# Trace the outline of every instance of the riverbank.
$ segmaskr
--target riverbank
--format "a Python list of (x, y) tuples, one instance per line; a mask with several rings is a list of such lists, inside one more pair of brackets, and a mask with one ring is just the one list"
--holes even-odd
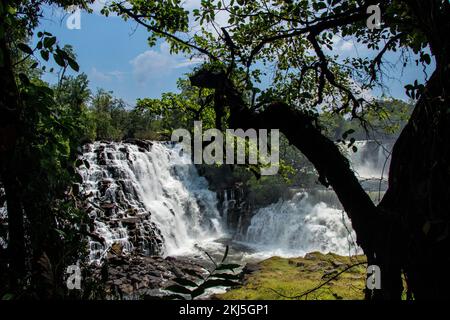
[[(321, 300), (358, 300), (364, 298), (364, 293), (366, 270), (366, 257), (361, 255), (350, 257), (345, 257), (330, 253), (324, 254), (317, 252), (306, 254), (304, 258), (288, 258), (272, 257), (257, 263), (250, 263), (245, 266), (242, 276), (243, 285), (230, 290), (223, 294), (217, 294), (213, 298), (235, 300), (273, 300), (296, 299)], [(301, 297), (296, 297), (317, 287), (326, 282), (328, 282), (318, 289)]]

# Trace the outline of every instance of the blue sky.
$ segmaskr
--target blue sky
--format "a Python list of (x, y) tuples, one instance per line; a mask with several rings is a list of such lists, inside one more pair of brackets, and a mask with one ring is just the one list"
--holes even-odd
[[(80, 66), (80, 71), (87, 73), (92, 91), (101, 88), (114, 92), (115, 96), (123, 99), (131, 105), (135, 103), (136, 99), (148, 97), (157, 98), (164, 92), (176, 91), (176, 83), (177, 79), (190, 71), (195, 65), (197, 61), (190, 61), (187, 57), (170, 55), (166, 43), (160, 40), (155, 47), (150, 48), (147, 43), (147, 32), (132, 21), (126, 22), (115, 16), (105, 17), (99, 14), (97, 5), (96, 12), (89, 14), (85, 12), (81, 12), (81, 29), (70, 29), (66, 27), (67, 15), (63, 15), (61, 11), (47, 9), (38, 30), (52, 32), (59, 40), (61, 45), (68, 44), (72, 45), (77, 55), (77, 60)], [(404, 69), (398, 63), (396, 67), (387, 70), (388, 75), (396, 79), (386, 79), (386, 85), (389, 91), (384, 94), (407, 100), (404, 90), (405, 85), (417, 79), (423, 81), (423, 72), (415, 66), (410, 66)], [(352, 56), (364, 53), (354, 45), (351, 40), (336, 39), (335, 48), (340, 54)], [(399, 55), (391, 54), (386, 57), (389, 62), (394, 63), (398, 61)], [(47, 73), (44, 78), (50, 82), (55, 82), (56, 76)], [(381, 90), (376, 90), (371, 94), (378, 96), (382, 94)], [(187, 0), (191, 3), (201, 0)]]
[[(125, 22), (116, 16), (107, 18), (95, 13), (91, 14), (81, 12), (81, 29), (67, 29), (66, 24), (67, 16), (63, 18), (60, 11), (46, 10), (45, 17), (41, 22), (38, 30), (50, 32), (58, 38), (61, 45), (68, 44), (72, 45), (77, 55), (77, 60), (80, 66), (80, 72), (86, 73), (90, 81), (91, 89), (102, 88), (113, 91), (116, 96), (122, 98), (132, 105), (137, 98), (150, 97), (159, 97), (164, 92), (176, 90), (176, 80), (192, 68), (192, 62), (181, 56), (171, 56), (168, 52), (168, 47), (161, 41), (156, 47), (150, 48), (147, 43), (147, 32), (141, 28), (136, 28), (136, 24)], [(47, 73), (45, 79), (50, 82), (54, 82), (57, 77)]]

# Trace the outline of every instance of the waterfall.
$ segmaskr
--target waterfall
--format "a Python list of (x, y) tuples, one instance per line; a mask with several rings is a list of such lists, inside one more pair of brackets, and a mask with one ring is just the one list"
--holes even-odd
[(276, 203), (260, 209), (255, 214), (242, 240), (253, 245), (258, 251), (267, 252), (267, 256), (275, 255), (288, 256), (296, 256), (303, 255), (311, 251), (332, 252), (344, 255), (353, 254), (357, 251), (354, 241), (356, 239), (350, 223), (342, 210), (328, 206), (323, 202), (312, 202), (307, 192), (299, 192), (290, 200), (281, 200)]
[[(210, 249), (217, 244), (212, 241), (223, 236), (225, 231), (236, 234), (234, 240), (248, 245), (261, 255), (300, 256), (312, 251), (333, 252), (346, 255), (360, 252), (354, 242), (356, 238), (347, 217), (334, 193), (329, 190), (306, 189), (298, 190), (291, 200), (283, 200), (252, 212), (244, 205), (244, 201), (230, 189), (224, 189), (219, 214), (217, 194), (208, 189), (208, 181), (199, 175), (196, 168), (178, 144), (135, 140), (127, 142), (97, 142), (85, 145), (80, 159), (83, 164), (77, 169), (82, 179), (75, 192), (83, 201), (90, 220), (88, 224), (90, 261), (99, 263), (108, 252), (117, 249), (123, 252), (138, 252), (149, 255), (183, 255), (195, 253), (197, 245)], [(366, 191), (381, 191), (380, 176), (387, 177), (392, 143), (380, 144), (374, 141), (355, 141), (358, 152), (347, 154)], [(6, 222), (7, 218), (6, 203), (0, 203), (0, 246), (5, 248), (7, 244)], [(0, 184), (0, 200), (6, 198)]]
[(85, 146), (82, 159), (87, 163), (79, 168), (79, 172), (83, 179), (81, 191), (87, 198), (90, 206), (87, 210), (91, 219), (91, 231), (105, 241), (90, 240), (91, 261), (98, 261), (116, 243), (126, 252), (137, 250), (147, 254), (177, 255), (192, 251), (195, 244), (221, 236), (221, 223), (217, 205), (216, 194), (208, 190), (207, 180), (199, 176), (195, 167), (186, 155), (182, 155), (180, 147), (171, 143), (147, 142), (148, 147), (127, 143), (106, 143), (96, 142)]
[(361, 140), (354, 143), (358, 150), (357, 152), (350, 151), (349, 158), (355, 171), (360, 179), (386, 179), (388, 175), (388, 171), (390, 163), (390, 154), (392, 147), (392, 143), (386, 142), (381, 143), (373, 140)]
[[(297, 192), (291, 200), (280, 200), (276, 203), (260, 209), (255, 212), (245, 233), (240, 235), (240, 240), (251, 244), (261, 252), (267, 252), (266, 256), (274, 255), (291, 256), (302, 255), (310, 251), (332, 252), (344, 255), (362, 252), (355, 243), (356, 235), (334, 192), (326, 190), (304, 190), (301, 192)], [(386, 182), (390, 160), (390, 151), (394, 143), (390, 142), (379, 143), (369, 140), (355, 141), (354, 145), (358, 148), (357, 152), (348, 151), (348, 157), (355, 172), (360, 180), (363, 187), (367, 192), (379, 190), (384, 190), (387, 186)]]

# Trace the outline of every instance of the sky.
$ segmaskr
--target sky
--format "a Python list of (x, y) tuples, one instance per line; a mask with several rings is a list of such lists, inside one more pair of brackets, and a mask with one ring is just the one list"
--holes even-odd
[[(180, 55), (170, 55), (168, 45), (160, 39), (155, 47), (149, 47), (147, 43), (148, 32), (131, 20), (126, 22), (116, 16), (104, 17), (98, 12), (103, 3), (99, 2), (94, 5), (94, 13), (81, 12), (80, 22), (80, 29), (68, 29), (67, 24), (69, 14), (60, 10), (46, 8), (38, 30), (50, 32), (59, 39), (60, 45), (69, 44), (73, 46), (81, 72), (87, 73), (92, 91), (101, 88), (113, 92), (115, 96), (123, 99), (132, 107), (135, 103), (137, 98), (159, 98), (163, 92), (177, 91), (176, 83), (178, 79), (191, 71), (199, 62)], [(385, 78), (386, 86), (390, 91), (375, 90), (370, 93), (374, 96), (379, 96), (383, 94), (397, 98), (407, 100), (404, 88), (406, 84), (411, 83), (415, 80), (424, 81), (424, 73), (414, 66), (403, 67), (398, 63), (399, 56), (395, 54), (389, 54), (386, 58), (389, 63), (397, 65), (385, 71), (394, 79)], [(336, 37), (333, 50), (344, 56), (350, 56), (365, 55), (364, 49), (360, 48), (351, 40)], [(50, 74), (45, 74), (44, 79), (51, 83), (55, 83), (57, 76)], [(191, 8), (201, 0), (188, 0), (187, 6)], [(268, 85), (270, 79), (266, 78), (261, 86)]]

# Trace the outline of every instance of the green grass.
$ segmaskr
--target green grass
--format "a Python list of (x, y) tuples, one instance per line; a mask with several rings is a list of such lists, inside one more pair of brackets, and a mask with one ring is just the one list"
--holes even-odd
[[(367, 261), (364, 256), (345, 257), (332, 254), (323, 254), (316, 252), (307, 255), (303, 258), (287, 258), (273, 257), (258, 263), (260, 269), (252, 274), (247, 275), (242, 286), (231, 290), (221, 295), (215, 295), (219, 299), (225, 299), (234, 300), (238, 299), (251, 300), (256, 299), (267, 300), (290, 299), (289, 297), (297, 296), (320, 285), (341, 271), (354, 264)], [(319, 289), (301, 298), (310, 300), (363, 299), (364, 295), (363, 291), (365, 284), (366, 265), (362, 264), (354, 267), (343, 273), (333, 280)]]

